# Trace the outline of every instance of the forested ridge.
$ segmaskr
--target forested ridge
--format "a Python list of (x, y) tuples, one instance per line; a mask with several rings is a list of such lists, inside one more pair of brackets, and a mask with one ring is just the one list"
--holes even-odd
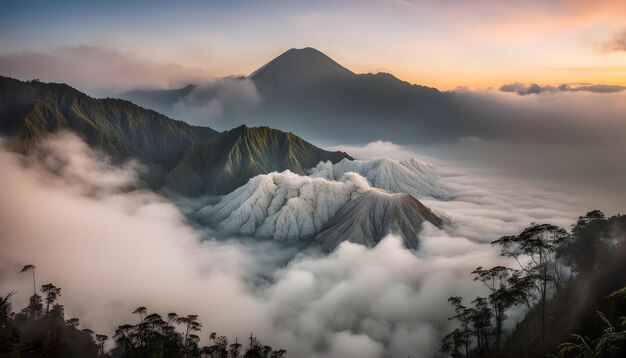
[[(443, 338), (440, 353), (441, 357), (588, 357), (625, 357), (626, 351), (626, 217), (618, 215), (608, 218), (599, 210), (594, 210), (579, 218), (570, 230), (547, 224), (533, 224), (517, 235), (505, 236), (491, 243), (501, 249), (501, 254), (517, 264), (512, 267), (478, 267), (472, 273), (475, 282), (487, 288), (488, 296), (472, 298), (452, 297), (448, 300), (455, 312), (451, 318), (459, 325)], [(514, 311), (526, 313), (524, 318), (517, 322), (512, 330), (505, 329)]]
[(120, 325), (111, 337), (96, 332), (81, 324), (79, 317), (66, 319), (64, 307), (60, 302), (62, 289), (50, 283), (42, 285), (38, 292), (35, 288), (35, 278), (36, 266), (27, 264), (20, 272), (32, 275), (34, 291), (27, 306), (17, 313), (12, 310), (11, 298), (18, 293), (14, 291), (0, 297), (0, 357), (78, 357), (82, 358), (95, 357), (167, 357), (254, 358), (285, 358), (286, 350), (276, 349), (262, 343), (252, 333), (245, 339), (235, 338), (234, 342), (229, 341), (227, 337), (214, 332), (206, 335), (204, 342), (209, 343), (203, 346), (200, 345), (203, 326), (196, 314), (181, 315), (171, 312), (164, 316), (149, 312), (146, 307), (139, 307), (131, 313), (135, 316), (133, 322)]

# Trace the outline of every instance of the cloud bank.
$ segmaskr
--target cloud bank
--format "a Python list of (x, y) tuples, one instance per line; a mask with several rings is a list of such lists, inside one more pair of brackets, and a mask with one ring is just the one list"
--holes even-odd
[(98, 46), (83, 45), (62, 47), (48, 52), (37, 52), (29, 51), (18, 53), (0, 55), (0, 74), (26, 80), (37, 78), (43, 81), (52, 82), (67, 83), (83, 91), (98, 95), (115, 93), (136, 88), (167, 88), (183, 85), (203, 79), (212, 79), (214, 76), (204, 70), (185, 67), (170, 63), (161, 63), (145, 59), (133, 54), (122, 52), (113, 48)]
[(250, 110), (259, 105), (261, 101), (261, 97), (253, 81), (247, 78), (224, 78), (200, 85), (195, 86), (192, 91), (181, 98), (174, 104), (170, 114), (172, 117), (181, 119), (193, 124), (206, 125), (212, 120), (223, 115), (236, 114)]
[(626, 90), (626, 86), (616, 85), (590, 84), (575, 85), (563, 84), (556, 86), (544, 85), (544, 86), (533, 83), (529, 85), (519, 82), (505, 84), (498, 89), (503, 92), (512, 92), (521, 95), (538, 94), (546, 92), (548, 93), (563, 92), (580, 92), (605, 93), (614, 93)]
[(626, 51), (626, 30), (622, 30), (621, 32), (615, 34), (613, 38), (602, 46), (603, 51), (608, 52), (622, 52)]
[(458, 226), (441, 230), (425, 224), (418, 254), (403, 249), (399, 238), (390, 235), (372, 250), (346, 242), (327, 257), (307, 251), (294, 255), (274, 241), (218, 239), (210, 232), (193, 227), (170, 200), (148, 191), (126, 191), (135, 184), (137, 167), (133, 164), (115, 167), (74, 137), (64, 135), (44, 143), (47, 154), (23, 158), (7, 151), (0, 151), (0, 279), (0, 291), (19, 290), (12, 303), (19, 309), (25, 305), (32, 289), (30, 279), (17, 273), (23, 264), (36, 264), (38, 284), (52, 282), (63, 288), (61, 301), (66, 307), (67, 317), (80, 317), (82, 326), (111, 336), (116, 325), (132, 321), (131, 312), (140, 304), (157, 313), (197, 314), (204, 325), (201, 336), (204, 341), (212, 331), (242, 338), (253, 332), (272, 346), (285, 348), (292, 357), (337, 357), (431, 356), (438, 347), (441, 336), (450, 329), (448, 297), (458, 295), (470, 298), (485, 292), (469, 278), (469, 272), (480, 265), (507, 264), (487, 242), (501, 234), (511, 234), (534, 221), (548, 220), (566, 224), (575, 218), (567, 209), (573, 204), (562, 201), (569, 196), (532, 189), (522, 182), (497, 184), (498, 180), (477, 178), (462, 171), (450, 172), (448, 185), (456, 185), (461, 198), (445, 202), (432, 200), (427, 204), (455, 221)]

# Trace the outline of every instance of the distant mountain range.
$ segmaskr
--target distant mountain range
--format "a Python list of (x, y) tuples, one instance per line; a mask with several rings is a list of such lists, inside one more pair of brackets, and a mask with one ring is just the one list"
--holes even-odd
[[(253, 111), (246, 113), (227, 113), (217, 118), (207, 118), (205, 123), (211, 123), (215, 126), (227, 128), (234, 123), (253, 125), (266, 125), (279, 129), (304, 133), (318, 139), (326, 138), (345, 143), (361, 143), (379, 139), (389, 139), (399, 143), (426, 142), (442, 138), (446, 139), (476, 134), (467, 128), (451, 125), (452, 119), (458, 117), (459, 113), (453, 94), (440, 91), (434, 88), (411, 84), (386, 73), (356, 74), (342, 66), (318, 50), (311, 48), (289, 50), (272, 60), (241, 80), (252, 80), (261, 96), (261, 103)], [(174, 114), (174, 106), (196, 87), (191, 85), (183, 88), (171, 90), (136, 90), (119, 95), (141, 105)]]
[(166, 187), (170, 191), (186, 194), (226, 194), (244, 183), (253, 176), (274, 171), (290, 170), (301, 174), (321, 161), (337, 162), (345, 158), (352, 159), (347, 153), (325, 151), (292, 134), (268, 128), (249, 128), (244, 126), (222, 133), (207, 127), (192, 126), (184, 122), (174, 120), (151, 110), (145, 109), (125, 100), (113, 99), (94, 99), (65, 84), (51, 84), (34, 81), (24, 82), (0, 76), (0, 133), (10, 138), (12, 150), (25, 153), (40, 139), (49, 134), (64, 129), (74, 131), (90, 145), (103, 150), (117, 161), (136, 158), (148, 166), (149, 172), (143, 178), (154, 188)]
[[(149, 168), (141, 175), (148, 185), (163, 192), (190, 196), (209, 195), (224, 195), (216, 204), (203, 206), (194, 216), (200, 221), (226, 232), (284, 241), (313, 239), (331, 250), (345, 240), (373, 247), (388, 233), (401, 234), (405, 246), (412, 249), (419, 248), (418, 234), (424, 221), (440, 226), (443, 221), (414, 197), (445, 197), (445, 192), (433, 167), (418, 161), (397, 162), (387, 159), (356, 161), (346, 153), (324, 151), (292, 133), (266, 127), (250, 127), (243, 125), (221, 133), (207, 127), (194, 126), (120, 99), (95, 99), (67, 85), (33, 81), (25, 82), (0, 76), (0, 134), (8, 138), (10, 149), (27, 154), (42, 138), (62, 130), (71, 130), (93, 147), (108, 153), (116, 163), (135, 157)], [(349, 85), (357, 76), (314, 49), (289, 51), (253, 74), (254, 80), (266, 91), (277, 94), (273, 100), (290, 102), (304, 92), (323, 98), (339, 88), (325, 88), (332, 81), (338, 86)], [(183, 95), (195, 87), (185, 87), (178, 92), (160, 91), (150, 93), (166, 98), (172, 94)], [(320, 130), (334, 131), (325, 121), (320, 120)], [(343, 123), (334, 121), (335, 132), (342, 133)], [(292, 86), (299, 82), (310, 84), (299, 89)], [(303, 61), (307, 61), (307, 71), (300, 71)], [(314, 82), (319, 86), (314, 92), (310, 92)], [(415, 87), (415, 91), (433, 91)], [(357, 79), (367, 81), (367, 76)]]

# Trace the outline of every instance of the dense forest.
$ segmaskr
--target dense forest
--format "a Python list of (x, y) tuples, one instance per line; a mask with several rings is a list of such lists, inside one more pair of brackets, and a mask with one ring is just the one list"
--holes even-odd
[(169, 312), (165, 318), (156, 313), (149, 313), (146, 307), (139, 307), (131, 313), (136, 315), (135, 324), (130, 323), (121, 325), (116, 329), (112, 338), (82, 327), (78, 318), (65, 319), (64, 306), (58, 302), (61, 295), (61, 288), (49, 283), (41, 286), (40, 292), (36, 292), (35, 279), (35, 265), (25, 265), (21, 272), (32, 273), (34, 293), (29, 300), (29, 304), (19, 312), (13, 312), (11, 298), (16, 292), (10, 292), (0, 298), (0, 357), (78, 357), (82, 358), (95, 357), (166, 357), (255, 358), (285, 358), (286, 351), (281, 349), (275, 350), (271, 347), (263, 344), (251, 334), (245, 342), (240, 343), (236, 338), (231, 344), (227, 338), (212, 332), (208, 337), (211, 345), (199, 347), (202, 326), (197, 315), (180, 315)]
[[(450, 318), (458, 323), (458, 327), (444, 337), (440, 352), (442, 357), (541, 357), (546, 356), (562, 358), (573, 357), (626, 357), (626, 217), (618, 216), (607, 218), (600, 210), (594, 210), (579, 218), (570, 230), (547, 224), (533, 224), (517, 235), (503, 237), (491, 243), (499, 248), (502, 255), (512, 259), (516, 267), (478, 267), (472, 273), (475, 283), (486, 286), (488, 295), (467, 300), (461, 297), (448, 298), (455, 314)], [(521, 312), (526, 315), (510, 330), (505, 329), (509, 320), (513, 320), (511, 312)]]

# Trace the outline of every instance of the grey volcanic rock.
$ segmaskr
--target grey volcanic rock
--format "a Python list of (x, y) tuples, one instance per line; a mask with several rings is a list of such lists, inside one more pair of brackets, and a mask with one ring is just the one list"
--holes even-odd
[(404, 193), (391, 193), (377, 188), (366, 192), (357, 198), (350, 201), (329, 221), (315, 237), (315, 240), (321, 243), (326, 249), (333, 249), (345, 241), (361, 244), (368, 247), (375, 247), (385, 235), (392, 233), (402, 236), (404, 246), (410, 249), (418, 249), (419, 245), (418, 235), (423, 223), (427, 221), (437, 226), (442, 225), (442, 220), (429, 209), (411, 195)]

